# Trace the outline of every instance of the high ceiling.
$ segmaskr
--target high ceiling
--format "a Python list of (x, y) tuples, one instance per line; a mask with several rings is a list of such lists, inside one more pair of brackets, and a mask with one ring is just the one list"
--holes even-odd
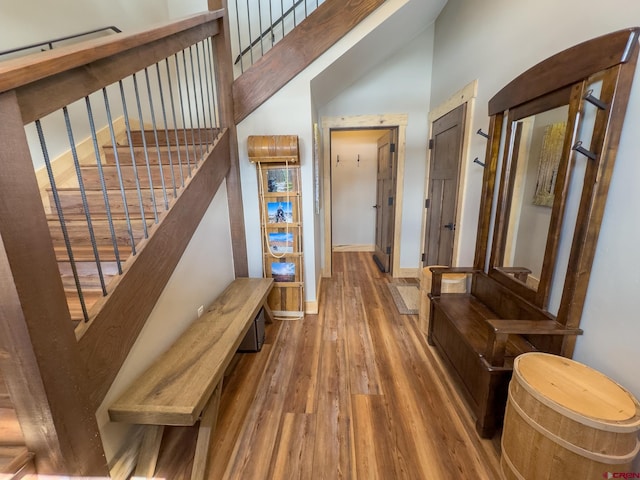
[(409, 0), (405, 5), (369, 34), (362, 39), (321, 73), (311, 81), (312, 97), (317, 108), (322, 107), (380, 63), (435, 22), (438, 15), (446, 3), (446, 0)]

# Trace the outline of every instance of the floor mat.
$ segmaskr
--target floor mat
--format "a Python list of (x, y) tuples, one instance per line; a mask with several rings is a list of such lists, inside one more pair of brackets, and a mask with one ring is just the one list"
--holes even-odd
[(407, 314), (416, 315), (419, 313), (420, 295), (419, 286), (411, 284), (402, 284), (388, 283), (387, 285), (390, 291), (397, 309), (400, 314)]

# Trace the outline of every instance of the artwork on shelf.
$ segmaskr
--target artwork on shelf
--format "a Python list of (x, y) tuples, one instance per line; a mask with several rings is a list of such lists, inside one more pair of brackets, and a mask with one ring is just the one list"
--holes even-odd
[(271, 253), (278, 254), (289, 253), (293, 253), (294, 249), (294, 234), (290, 232), (272, 232), (268, 234), (269, 246)]
[(268, 223), (293, 223), (293, 219), (292, 202), (268, 202), (267, 205)]
[(290, 172), (288, 168), (271, 168), (266, 171), (267, 181), (267, 192), (270, 193), (291, 192), (295, 190), (294, 185), (294, 181), (293, 172)]
[(275, 282), (294, 282), (296, 269), (295, 263), (286, 263), (274, 262), (271, 264), (272, 276)]

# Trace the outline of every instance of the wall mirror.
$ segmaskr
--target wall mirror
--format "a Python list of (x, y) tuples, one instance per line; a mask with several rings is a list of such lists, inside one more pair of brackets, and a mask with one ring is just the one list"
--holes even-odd
[(555, 314), (562, 324), (578, 327), (603, 211), (637, 56), (637, 49), (630, 46), (638, 42), (638, 28), (613, 33), (573, 47), (532, 68), (512, 81), (488, 103), (491, 122), (476, 252), (475, 266), (534, 305)]

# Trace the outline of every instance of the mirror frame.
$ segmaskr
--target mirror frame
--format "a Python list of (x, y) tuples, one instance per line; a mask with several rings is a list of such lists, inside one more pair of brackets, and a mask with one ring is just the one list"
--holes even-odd
[[(485, 272), (492, 278), (540, 308), (547, 310), (557, 257), (568, 186), (575, 164), (576, 155), (583, 155), (575, 150), (575, 137), (584, 108), (587, 82), (594, 75), (602, 75), (602, 90), (599, 98), (605, 105), (605, 109), (597, 109), (591, 144), (582, 146), (594, 154), (596, 158), (588, 160), (571, 246), (557, 319), (562, 324), (572, 328), (579, 326), (599, 231), (637, 60), (640, 28), (636, 27), (619, 31), (590, 40), (563, 51), (532, 67), (508, 84), (489, 101), (490, 125), (479, 217), (474, 267)], [(504, 255), (515, 166), (508, 157), (513, 145), (512, 134), (514, 121), (565, 104), (570, 105), (565, 139), (554, 194), (554, 200), (540, 281), (537, 290), (533, 290), (498, 266)], [(504, 158), (494, 210), (495, 184), (500, 157)], [(571, 356), (576, 339), (566, 338), (562, 350)]]

